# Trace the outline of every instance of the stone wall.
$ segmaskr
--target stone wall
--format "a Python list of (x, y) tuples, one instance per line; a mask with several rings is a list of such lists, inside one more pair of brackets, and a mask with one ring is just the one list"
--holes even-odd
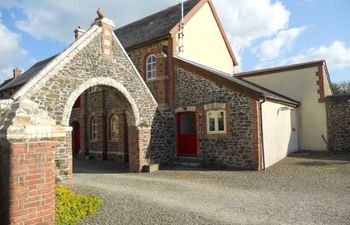
[(334, 152), (346, 152), (350, 153), (350, 95), (339, 95), (337, 96), (327, 96), (326, 99), (327, 121), (328, 127), (328, 147), (329, 151)]
[[(257, 169), (256, 149), (258, 147), (254, 141), (254, 136), (257, 132), (258, 127), (255, 123), (256, 118), (254, 118), (256, 107), (256, 100), (239, 93), (217, 85), (213, 82), (201, 77), (182, 68), (176, 67), (175, 93), (176, 99), (176, 108), (183, 107), (196, 106), (196, 111), (197, 123), (198, 157), (204, 165), (212, 164), (221, 167), (241, 169)], [(213, 135), (207, 134), (206, 121), (206, 112), (204, 106), (212, 103), (217, 103), (225, 105), (227, 124), (227, 132), (223, 135)]]
[(176, 136), (175, 123), (175, 119), (174, 114), (168, 111), (158, 111), (153, 122), (151, 126), (151, 144), (152, 148), (147, 157), (153, 160), (154, 162), (162, 164), (166, 164), (176, 157), (176, 146), (175, 142)]
[[(138, 110), (139, 115), (142, 115), (142, 120), (149, 124), (152, 123), (156, 105), (150, 93), (136, 73), (132, 68), (132, 64), (126, 58), (120, 46), (113, 44), (113, 56), (114, 60), (110, 60), (101, 58), (101, 35), (99, 34), (84, 48), (79, 51), (75, 56), (70, 59), (68, 63), (56, 67), (45, 79), (45, 86), (41, 85), (36, 86), (26, 91), (25, 96), (29, 98), (40, 105), (40, 108), (49, 112), (50, 116), (54, 118), (61, 125), (63, 118), (62, 109), (71, 108), (69, 98), (83, 82), (93, 78), (97, 78), (96, 83), (104, 78), (110, 78), (115, 80), (125, 88), (133, 99)], [(90, 86), (87, 83), (85, 90)], [(129, 115), (131, 117), (136, 115)], [(26, 85), (30, 85), (28, 82)]]

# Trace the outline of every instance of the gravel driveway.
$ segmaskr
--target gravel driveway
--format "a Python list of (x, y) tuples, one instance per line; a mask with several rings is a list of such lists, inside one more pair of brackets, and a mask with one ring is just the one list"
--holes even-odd
[(198, 171), (170, 168), (151, 174), (141, 174), (125, 173), (125, 165), (116, 165), (112, 162), (81, 161), (77, 159), (74, 163), (74, 191), (81, 193), (98, 195), (103, 199), (104, 205), (96, 214), (84, 219), (80, 224), (126, 224), (130, 225), (137, 224), (350, 224), (350, 155), (330, 155), (318, 153), (300, 153), (289, 157), (263, 172), (241, 171)]

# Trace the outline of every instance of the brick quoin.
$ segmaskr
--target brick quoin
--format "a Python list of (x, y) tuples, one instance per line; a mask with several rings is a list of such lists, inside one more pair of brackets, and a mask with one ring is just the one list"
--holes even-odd
[(251, 100), (251, 111), (250, 115), (252, 123), (251, 131), (251, 135), (252, 141), (251, 139), (252, 147), (253, 151), (251, 155), (251, 159), (255, 168), (255, 170), (260, 171), (262, 168), (262, 158), (261, 133), (261, 116), (260, 112), (259, 101), (253, 100)]

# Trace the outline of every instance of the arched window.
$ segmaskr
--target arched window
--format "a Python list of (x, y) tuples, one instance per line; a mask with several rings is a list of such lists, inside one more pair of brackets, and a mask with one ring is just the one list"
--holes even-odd
[(97, 122), (95, 117), (94, 116), (91, 120), (91, 140), (97, 140)]
[(112, 115), (110, 119), (110, 136), (111, 140), (117, 140), (118, 138), (118, 116), (116, 115)]
[(152, 54), (153, 55), (149, 55), (146, 60), (146, 76), (147, 80), (152, 80), (156, 78), (156, 56)]

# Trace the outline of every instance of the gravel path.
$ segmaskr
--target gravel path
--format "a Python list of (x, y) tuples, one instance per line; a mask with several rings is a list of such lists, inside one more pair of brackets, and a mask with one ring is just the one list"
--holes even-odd
[(105, 205), (96, 214), (84, 219), (80, 224), (215, 224), (350, 224), (350, 155), (300, 154), (286, 159), (264, 172), (232, 171), (190, 171), (170, 169), (150, 174), (141, 174), (123, 173), (127, 167), (121, 165), (117, 168), (113, 162), (75, 161), (74, 190), (79, 193), (99, 195), (103, 200)]

